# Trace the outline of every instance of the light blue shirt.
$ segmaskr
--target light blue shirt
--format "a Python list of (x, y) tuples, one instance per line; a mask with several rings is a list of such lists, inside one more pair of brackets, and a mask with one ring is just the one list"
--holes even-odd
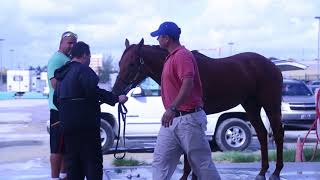
[(47, 68), (49, 91), (49, 100), (48, 98), (49, 108), (51, 110), (57, 110), (57, 108), (53, 103), (53, 96), (54, 90), (51, 84), (50, 78), (51, 80), (54, 76), (54, 74), (55, 70), (61, 67), (69, 61), (70, 61), (70, 58), (66, 56), (66, 55), (61, 52), (57, 51), (57, 52), (53, 54), (53, 56), (49, 59), (48, 63)]

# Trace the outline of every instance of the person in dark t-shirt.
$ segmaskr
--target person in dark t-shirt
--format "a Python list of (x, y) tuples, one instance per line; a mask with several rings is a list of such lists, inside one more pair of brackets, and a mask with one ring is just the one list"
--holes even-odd
[(59, 110), (59, 117), (61, 121), (61, 125), (65, 140), (66, 153), (65, 160), (67, 168), (67, 173), (68, 179), (84, 179), (84, 177), (89, 180), (102, 180), (103, 172), (102, 170), (103, 164), (100, 135), (100, 103), (106, 103), (113, 106), (118, 102), (125, 103), (128, 98), (124, 95), (117, 96), (110, 92), (99, 88), (98, 85), (99, 78), (89, 66), (91, 57), (89, 45), (83, 42), (79, 42), (74, 45), (71, 51), (72, 60), (60, 68), (55, 71), (55, 77), (57, 80), (57, 85), (55, 93), (55, 102)]

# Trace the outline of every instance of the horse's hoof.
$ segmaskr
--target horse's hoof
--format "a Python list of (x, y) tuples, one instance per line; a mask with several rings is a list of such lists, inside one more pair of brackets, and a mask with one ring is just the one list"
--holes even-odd
[(269, 178), (269, 180), (280, 180), (280, 177), (275, 175), (271, 175)]
[(255, 179), (256, 180), (266, 180), (265, 176), (259, 175), (257, 175)]

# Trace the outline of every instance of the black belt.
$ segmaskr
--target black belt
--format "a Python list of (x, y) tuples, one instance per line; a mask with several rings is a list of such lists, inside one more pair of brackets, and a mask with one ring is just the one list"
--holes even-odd
[(204, 110), (201, 108), (203, 107), (199, 107), (192, 109), (188, 111), (177, 111), (175, 117), (183, 116), (187, 114), (193, 113)]
[(67, 98), (59, 98), (62, 100), (77, 101), (82, 101), (87, 99), (88, 98), (76, 97), (69, 97)]

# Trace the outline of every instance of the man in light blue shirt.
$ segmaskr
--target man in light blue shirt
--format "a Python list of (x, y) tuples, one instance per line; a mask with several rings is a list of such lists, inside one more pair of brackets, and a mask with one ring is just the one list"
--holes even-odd
[[(67, 31), (62, 34), (58, 51), (53, 54), (53, 56), (49, 59), (47, 69), (48, 67), (48, 73), (49, 95), (49, 100), (48, 100), (50, 112), (50, 150), (51, 154), (50, 156), (51, 170), (51, 174), (52, 180), (66, 179), (66, 174), (64, 165), (63, 160), (64, 147), (63, 140), (63, 135), (60, 126), (59, 114), (57, 108), (53, 103), (53, 96), (57, 81), (54, 76), (54, 71), (62, 66), (67, 62), (70, 61), (70, 53), (73, 46), (77, 41), (77, 35), (71, 31)], [(58, 177), (60, 173), (60, 178)]]

